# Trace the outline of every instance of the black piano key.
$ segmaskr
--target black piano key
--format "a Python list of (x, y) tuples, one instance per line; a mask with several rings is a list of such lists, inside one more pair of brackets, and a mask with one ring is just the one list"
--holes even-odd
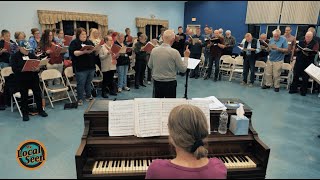
[(233, 161), (237, 163), (238, 162), (235, 157), (231, 155), (230, 157)]
[(142, 166), (144, 166), (143, 161), (141, 158), (141, 162)]
[(105, 163), (105, 161), (103, 161), (102, 165), (102, 169), (104, 167)]
[(137, 162), (138, 168), (140, 165), (140, 160), (138, 158)]
[(99, 166), (100, 161), (98, 161), (96, 165), (96, 168), (100, 167)]
[(125, 160), (124, 167), (127, 167), (127, 160)]
[(112, 167), (115, 167), (115, 160), (113, 160), (112, 163)]
[(136, 167), (136, 163), (137, 164), (135, 159), (134, 162), (134, 167)]
[(120, 160), (119, 162), (119, 166), (120, 168), (122, 164), (122, 160)]
[(107, 160), (105, 166), (105, 167), (109, 167), (108, 166), (110, 160)]
[(227, 159), (223, 156), (221, 157), (224, 158), (225, 162), (228, 163), (229, 163)]
[(149, 166), (149, 159), (147, 159), (147, 166)]
[(229, 160), (233, 163), (234, 163), (233, 159), (229, 156), (225, 156), (228, 157)]
[(129, 158), (128, 163), (128, 167), (131, 167), (131, 160)]
[(239, 156), (235, 156), (235, 158), (236, 158), (241, 162), (243, 161), (241, 160), (243, 159), (239, 158)]
[(249, 162), (249, 161), (246, 157), (242, 155), (243, 159), (247, 162)]
[(115, 165), (115, 167), (118, 167), (118, 160), (116, 160)]

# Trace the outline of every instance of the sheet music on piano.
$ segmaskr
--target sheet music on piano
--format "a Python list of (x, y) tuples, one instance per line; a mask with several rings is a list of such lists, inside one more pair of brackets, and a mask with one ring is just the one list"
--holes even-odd
[(163, 136), (167, 136), (169, 135), (168, 126), (168, 121), (169, 115), (172, 109), (177, 106), (184, 104), (187, 104), (187, 100), (183, 98), (165, 98), (161, 100), (162, 110), (162, 115), (161, 117), (162, 121), (161, 135)]
[(145, 137), (160, 136), (161, 134), (161, 111), (162, 113), (161, 99), (153, 98), (136, 98), (135, 100), (134, 98), (135, 106), (134, 105), (135, 113), (135, 128), (136, 136), (139, 137)]
[(208, 125), (208, 129), (210, 135), (210, 114), (209, 105), (210, 101), (205, 99), (203, 100), (188, 100), (181, 98), (167, 98), (163, 99), (155, 98), (136, 98), (133, 100), (109, 101), (109, 127), (108, 125), (109, 136), (128, 136), (133, 135), (139, 137), (166, 136), (170, 135), (169, 134), (167, 125), (170, 112), (175, 107), (179, 105), (185, 104), (189, 104), (194, 105), (200, 108), (204, 113), (206, 117), (209, 127)]
[(202, 110), (205, 115), (208, 125), (208, 132), (210, 135), (210, 114), (209, 105), (211, 102), (212, 101), (205, 99), (201, 99), (203, 100), (187, 100), (188, 104), (193, 105), (198, 107)]
[(109, 104), (109, 108), (108, 115), (109, 119), (108, 124), (109, 129), (108, 129), (110, 137), (111, 136), (123, 136), (134, 135), (134, 127), (135, 119), (133, 115), (134, 115), (134, 100), (125, 100), (121, 101), (110, 101)]

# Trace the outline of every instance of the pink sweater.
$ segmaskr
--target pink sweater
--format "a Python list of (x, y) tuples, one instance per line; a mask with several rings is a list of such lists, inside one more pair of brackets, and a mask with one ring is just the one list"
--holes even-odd
[(188, 168), (173, 164), (170, 160), (166, 160), (158, 159), (153, 161), (150, 165), (146, 174), (146, 179), (226, 179), (227, 175), (227, 170), (223, 162), (220, 160), (216, 158), (210, 158), (208, 164), (202, 167), (198, 168)]

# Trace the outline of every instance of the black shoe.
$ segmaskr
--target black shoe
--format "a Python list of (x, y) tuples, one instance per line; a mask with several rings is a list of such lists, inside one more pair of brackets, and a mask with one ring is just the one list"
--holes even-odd
[(198, 79), (200, 77), (196, 76), (195, 79)]
[(217, 80), (216, 76), (214, 79), (214, 82), (218, 81)]
[(135, 86), (135, 89), (139, 89), (139, 86)]
[(45, 111), (41, 111), (40, 113), (39, 111), (39, 115), (43, 117), (47, 117), (48, 115)]
[(207, 80), (208, 78), (208, 76), (206, 76), (205, 75), (204, 80)]
[(275, 88), (274, 90), (275, 92), (279, 92), (279, 88)]
[(306, 92), (301, 92), (301, 94), (300, 92), (301, 96), (306, 96)]
[(29, 116), (27, 115), (23, 115), (23, 121), (29, 121)]
[(145, 87), (147, 86), (143, 84), (142, 84), (139, 85)]
[(290, 89), (289, 91), (289, 95), (290, 94), (298, 93), (298, 91), (296, 90)]
[(110, 95), (117, 96), (117, 93), (113, 92), (110, 92)]
[(271, 87), (269, 86), (264, 85), (263, 84), (262, 89), (269, 89)]

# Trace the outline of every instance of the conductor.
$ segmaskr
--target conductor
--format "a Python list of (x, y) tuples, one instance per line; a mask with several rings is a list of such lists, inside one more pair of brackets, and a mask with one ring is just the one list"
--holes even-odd
[[(171, 30), (166, 30), (163, 35), (163, 43), (159, 47), (155, 48), (151, 51), (148, 67), (152, 70), (152, 76), (154, 81), (153, 96), (155, 98), (176, 98), (176, 90), (177, 84), (176, 77), (177, 71), (182, 73), (186, 72), (188, 64), (187, 60), (182, 61), (180, 53), (175, 49), (171, 47), (175, 40), (175, 33)], [(187, 45), (184, 55), (185, 59), (190, 56), (190, 52)]]

